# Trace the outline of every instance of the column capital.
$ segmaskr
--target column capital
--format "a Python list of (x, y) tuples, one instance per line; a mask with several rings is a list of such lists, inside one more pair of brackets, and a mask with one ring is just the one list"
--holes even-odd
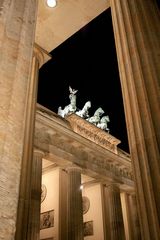
[(42, 157), (46, 154), (42, 151), (43, 150), (38, 149), (34, 149), (34, 155)]
[(46, 51), (46, 50), (41, 47), (36, 43), (34, 43), (34, 50), (33, 55), (38, 59), (39, 63), (39, 68), (53, 57)]
[(71, 166), (66, 167), (66, 170), (65, 168), (66, 172), (70, 172), (74, 171), (82, 173), (80, 172), (82, 172), (82, 168), (80, 168), (80, 167), (75, 165), (71, 165)]
[(118, 184), (116, 183), (112, 183), (114, 184), (109, 184), (107, 185), (106, 183), (105, 187), (111, 191), (116, 192), (120, 192), (120, 189)]
[(128, 194), (127, 192), (128, 196), (135, 197), (136, 199), (136, 193), (134, 192), (128, 192)]

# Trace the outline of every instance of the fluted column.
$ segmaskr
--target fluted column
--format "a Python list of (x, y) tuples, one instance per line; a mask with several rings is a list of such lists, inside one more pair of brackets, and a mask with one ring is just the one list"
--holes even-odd
[(67, 191), (67, 183), (68, 175), (65, 169), (61, 168), (60, 167), (59, 176), (59, 240), (67, 240), (67, 225), (68, 227), (67, 220)]
[(120, 195), (120, 191), (117, 185), (110, 185), (105, 187), (104, 188), (105, 213), (106, 231), (106, 240), (123, 240), (125, 239), (124, 232), (124, 228), (121, 203)]
[(29, 217), (29, 224), (27, 238), (29, 240), (39, 240), (40, 238), (39, 233), (40, 235), (40, 215), (41, 197), (41, 189), (42, 171), (42, 159), (44, 155), (45, 154), (41, 151), (36, 149), (35, 148), (33, 156), (32, 171), (31, 190), (31, 199)]
[(69, 167), (68, 169), (67, 167), (68, 177), (68, 200), (67, 198), (68, 204), (67, 209), (68, 211), (67, 216), (68, 226), (67, 230), (68, 240), (82, 240), (83, 238), (83, 219), (82, 200), (82, 193), (80, 188), (81, 184), (81, 169), (78, 167)]
[(140, 228), (139, 220), (138, 216), (137, 207), (137, 203), (135, 194), (129, 194), (128, 197), (128, 202), (131, 219), (132, 233), (133, 238), (131, 239), (135, 240), (139, 240), (141, 239)]
[(124, 221), (125, 231), (126, 240), (139, 240), (141, 239), (140, 228), (138, 216), (136, 200), (135, 194), (131, 194), (123, 192), (121, 195), (122, 208), (123, 212), (123, 217)]
[(50, 59), (50, 57), (48, 53), (36, 44), (34, 44), (34, 49), (33, 53), (32, 66), (30, 80), (30, 84), (28, 90), (28, 96), (26, 112), (26, 125), (24, 139), (23, 156), (22, 160), (20, 190), (19, 195), (18, 212), (17, 219), (16, 236), (16, 240), (22, 240), (20, 239), (26, 240), (27, 238), (28, 230), (29, 212), (29, 208), (31, 197), (31, 190), (32, 168), (33, 151), (34, 137), (35, 121), (36, 107), (37, 99), (38, 79), (38, 75), (40, 66)]
[(28, 123), (26, 121), (26, 115), (28, 104), (28, 89), (31, 83), (30, 75), (35, 35), (37, 9), (38, 1), (24, 0), (19, 1), (17, 0), (1, 0), (0, 3), (0, 99), (0, 175), (0, 207), (1, 211), (0, 224), (0, 237), (3, 239), (13, 239), (15, 235), (17, 213), (17, 209), (19, 190), (24, 144), (24, 137), (26, 133), (26, 127)]
[(142, 235), (145, 240), (153, 239), (158, 240), (160, 235), (160, 181), (160, 110), (160, 63), (160, 14), (155, 1), (153, 0), (133, 0), (111, 0), (112, 17), (116, 44), (121, 83), (124, 103), (131, 156), (133, 163), (133, 168), (135, 179), (136, 190), (138, 206), (140, 217)]

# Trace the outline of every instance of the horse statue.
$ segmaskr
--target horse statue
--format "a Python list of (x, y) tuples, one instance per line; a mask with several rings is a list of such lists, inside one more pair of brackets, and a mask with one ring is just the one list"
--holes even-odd
[(104, 112), (104, 111), (100, 106), (95, 112), (93, 116), (89, 118), (85, 119), (88, 121), (93, 124), (97, 126), (97, 125), (100, 121), (100, 118)]
[(65, 116), (75, 112), (77, 108), (76, 105), (76, 94), (78, 90), (72, 89), (69, 85), (69, 89), (70, 95), (69, 93), (70, 104), (64, 107), (66, 108), (62, 109), (61, 106), (58, 108), (58, 115), (63, 116), (61, 117), (65, 117)]
[(108, 132), (109, 134), (109, 129), (107, 125), (108, 121), (109, 123), (110, 121), (108, 114), (107, 116), (103, 116), (100, 120), (100, 121), (97, 125), (97, 127)]
[(91, 101), (87, 101), (83, 107), (82, 110), (81, 110), (74, 112), (79, 116), (85, 119), (85, 118), (89, 118), (89, 114), (88, 110), (91, 106)]

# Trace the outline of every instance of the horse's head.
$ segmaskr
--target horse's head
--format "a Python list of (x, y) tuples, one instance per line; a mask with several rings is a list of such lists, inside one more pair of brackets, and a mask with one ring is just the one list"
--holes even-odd
[(95, 111), (94, 115), (97, 116), (101, 117), (100, 116), (104, 113), (104, 110), (100, 107)]
[(88, 110), (91, 106), (91, 101), (87, 101), (84, 106), (84, 109)]
[(111, 122), (110, 121), (108, 114), (107, 116), (104, 116), (102, 117), (100, 122), (103, 123)]

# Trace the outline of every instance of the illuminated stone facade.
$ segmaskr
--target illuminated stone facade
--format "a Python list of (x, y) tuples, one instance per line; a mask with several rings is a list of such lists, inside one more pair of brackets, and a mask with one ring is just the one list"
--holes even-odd
[[(160, 117), (160, 93), (159, 89), (160, 63), (160, 13), (155, 0), (148, 1), (144, 0), (104, 0), (68, 1), (60, 1), (53, 14), (52, 10), (47, 8), (44, 1), (14, 1), (2, 0), (0, 4), (0, 89), (1, 96), (0, 107), (0, 211), (0, 238), (7, 240), (13, 239), (20, 240), (31, 240), (29, 231), (33, 231), (33, 226), (28, 227), (32, 213), (31, 205), (32, 179), (34, 162), (33, 153), (33, 147), (37, 148), (44, 152), (46, 158), (51, 158), (55, 155), (59, 165), (66, 166), (71, 163), (79, 167), (89, 175), (97, 178), (103, 182), (114, 181), (125, 194), (123, 210), (135, 203), (134, 198), (128, 197), (127, 192), (134, 189), (133, 175), (135, 182), (135, 188), (142, 239), (149, 240), (159, 240), (160, 232), (160, 188), (160, 153), (159, 149), (160, 143), (160, 133), (159, 129)], [(112, 18), (117, 54), (129, 141), (132, 165), (127, 156), (120, 152), (114, 153), (74, 132), (67, 120), (61, 119), (51, 112), (44, 113), (37, 112), (35, 125), (36, 101), (38, 70), (50, 57), (47, 52), (49, 52), (91, 20), (109, 7), (111, 7)], [(116, 228), (118, 227), (117, 222), (121, 222), (121, 214), (117, 215), (112, 214), (115, 209), (116, 212), (119, 202), (117, 195), (117, 185), (109, 190), (112, 209), (110, 213), (114, 219)], [(130, 211), (124, 210), (128, 219), (125, 230), (126, 239), (137, 239), (137, 235), (132, 232), (135, 221), (129, 221)], [(113, 226), (109, 224), (110, 234), (106, 239), (118, 239), (116, 233), (111, 231)], [(73, 172), (74, 179), (79, 179), (77, 175)], [(82, 234), (78, 234), (77, 239), (82, 239)], [(74, 196), (71, 191), (70, 199)], [(113, 205), (116, 201), (117, 206)]]

